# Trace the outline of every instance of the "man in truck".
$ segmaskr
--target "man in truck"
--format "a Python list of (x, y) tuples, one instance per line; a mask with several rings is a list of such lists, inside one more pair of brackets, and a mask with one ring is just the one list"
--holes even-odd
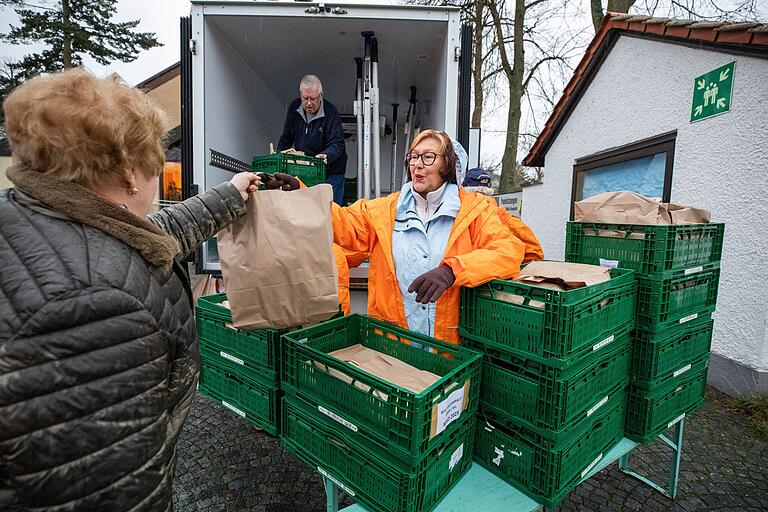
[(299, 86), (300, 96), (289, 105), (282, 134), (278, 144), (279, 151), (291, 148), (302, 151), (307, 155), (320, 158), (326, 163), (326, 181), (333, 186), (333, 201), (340, 205), (342, 204), (347, 157), (340, 115), (335, 106), (323, 98), (323, 89), (320, 79), (314, 75), (304, 75)]

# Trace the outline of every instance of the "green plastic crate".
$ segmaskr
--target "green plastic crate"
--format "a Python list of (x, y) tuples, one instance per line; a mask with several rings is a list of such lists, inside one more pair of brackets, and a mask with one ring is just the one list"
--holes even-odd
[[(284, 335), (282, 385), (286, 392), (303, 398), (314, 407), (323, 407), (326, 415), (355, 428), (358, 438), (370, 438), (373, 446), (385, 442), (389, 449), (381, 457), (392, 457), (414, 465), (459, 426), (461, 416), (474, 414), (479, 402), (481, 355), (471, 350), (439, 341), (362, 315), (350, 315), (306, 329)], [(434, 384), (419, 394), (396, 386), (327, 354), (358, 343), (399, 359), (417, 368), (443, 377)], [(432, 423), (440, 418), (443, 410), (445, 429), (432, 436)], [(338, 371), (355, 381), (349, 383), (333, 375)], [(456, 406), (459, 397), (464, 396), (465, 409)]]
[(233, 357), (244, 361), (253, 366), (262, 366), (266, 369), (277, 374), (280, 369), (279, 359), (280, 351), (280, 336), (288, 330), (266, 329), (242, 330), (232, 327), (232, 316), (230, 310), (220, 305), (228, 297), (223, 293), (198, 298), (196, 312), (198, 336), (205, 347), (214, 352), (222, 352)]
[(313, 186), (325, 182), (326, 178), (326, 167), (324, 162), (320, 159), (309, 156), (289, 155), (281, 153), (270, 154), (272, 155), (257, 156), (253, 157), (251, 168), (253, 172), (264, 172), (270, 174), (279, 173), (283, 173), (298, 177), (306, 186)]
[(631, 375), (632, 381), (642, 381), (650, 385), (658, 384), (673, 376), (675, 372), (694, 362), (710, 351), (713, 328), (713, 321), (706, 315), (701, 318), (691, 322), (683, 324), (661, 333), (654, 333), (637, 329), (633, 335), (632, 366)]
[[(591, 353), (592, 347), (634, 322), (634, 314), (636, 294), (634, 271), (623, 269), (612, 269), (610, 280), (594, 285), (567, 291), (557, 290), (509, 281), (496, 280), (476, 288), (462, 288), (459, 332), (464, 338), (488, 344), (512, 354), (562, 368)], [(498, 297), (499, 293), (515, 295), (524, 298), (524, 304), (516, 304)], [(531, 306), (530, 301), (543, 302), (543, 307)]]
[(322, 423), (315, 421), (293, 405), (290, 397), (286, 396), (283, 405), (283, 430), (281, 439), (283, 446), (336, 484), (355, 500), (378, 512), (429, 512), (461, 477), (471, 464), (474, 438), (474, 424), (471, 423), (441, 439), (424, 458), (408, 472), (392, 465), (364, 446), (353, 444), (337, 436), (335, 431)]
[(218, 401), (233, 412), (272, 435), (279, 435), (279, 390), (246, 380), (235, 374), (210, 364), (201, 364), (201, 369), (198, 389), (205, 394)]
[(646, 389), (633, 385), (628, 388), (627, 397), (627, 414), (625, 426), (626, 436), (636, 442), (647, 443), (653, 440), (687, 415), (697, 409), (703, 404), (705, 397), (707, 377), (707, 367), (693, 369), (674, 381), (673, 385), (666, 383)]
[(654, 278), (639, 277), (637, 281), (637, 315), (636, 324), (638, 328), (654, 333), (667, 331), (672, 328), (708, 315), (714, 311), (717, 299), (720, 273), (719, 262), (680, 270), (671, 271)]
[(535, 433), (518, 424), (505, 421), (482, 409), (478, 414), (478, 425), (476, 432), (474, 460), (490, 471), (537, 501), (554, 508), (623, 437), (623, 427), (626, 401), (622, 395), (612, 405), (588, 420), (581, 422), (579, 434), (568, 439), (564, 444)]
[[(724, 234), (724, 224), (658, 225), (611, 224), (586, 222), (569, 222), (567, 226), (566, 241), (566, 261), (593, 264), (607, 264), (635, 270), (640, 274), (648, 276), (667, 271), (688, 268), (718, 262), (721, 257)], [(623, 238), (599, 235), (609, 234), (623, 234)]]
[(592, 414), (609, 400), (609, 393), (620, 393), (622, 397), (629, 379), (630, 343), (630, 333), (626, 333), (605, 348), (595, 353), (594, 357), (585, 358), (564, 370), (521, 359), (511, 362), (487, 358), (483, 367), (483, 383), (481, 391), (481, 407), (497, 415), (525, 425), (538, 432), (544, 429), (565, 433), (581, 418)]
[(222, 351), (213, 350), (202, 340), (200, 340), (200, 353), (201, 363), (209, 364), (236, 375), (246, 380), (272, 388), (279, 389), (280, 380), (278, 372), (271, 370), (264, 366), (251, 364), (249, 361), (238, 358), (226, 352)]

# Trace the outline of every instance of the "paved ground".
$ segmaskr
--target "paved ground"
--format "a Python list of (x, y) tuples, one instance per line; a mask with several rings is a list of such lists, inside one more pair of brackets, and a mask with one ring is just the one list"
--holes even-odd
[[(191, 511), (322, 512), (326, 504), (320, 477), (294, 457), (281, 449), (278, 440), (258, 431), (224, 408), (202, 395), (197, 395), (179, 443), (177, 471), (173, 489), (176, 511)], [(564, 511), (749, 511), (768, 510), (768, 440), (758, 437), (750, 428), (744, 418), (727, 410), (726, 397), (710, 389), (706, 406), (687, 421), (680, 477), (680, 494), (674, 502), (653, 491), (636, 480), (622, 474), (614, 466), (603, 471), (576, 489), (559, 508)], [(669, 463), (669, 451), (658, 442), (636, 450), (631, 461), (636, 468), (660, 481), (665, 481), (665, 474), (658, 470)]]

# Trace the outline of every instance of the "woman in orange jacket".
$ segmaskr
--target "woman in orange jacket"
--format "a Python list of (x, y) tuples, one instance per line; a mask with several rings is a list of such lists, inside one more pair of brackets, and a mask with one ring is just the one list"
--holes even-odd
[(420, 133), (412, 143), (406, 159), (408, 181), (399, 193), (372, 200), (360, 200), (348, 207), (333, 206), (334, 242), (348, 251), (369, 253), (370, 268), (369, 273), (368, 312), (370, 316), (453, 343), (459, 344), (458, 327), (460, 286), (474, 287), (496, 278), (508, 278), (518, 272), (525, 253), (525, 245), (503, 225), (494, 208), (481, 195), (463, 192), (456, 184), (454, 151), (449, 136), (443, 132), (427, 130)]

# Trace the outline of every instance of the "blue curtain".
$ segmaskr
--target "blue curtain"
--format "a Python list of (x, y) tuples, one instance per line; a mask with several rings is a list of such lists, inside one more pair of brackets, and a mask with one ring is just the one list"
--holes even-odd
[(652, 155), (589, 170), (584, 173), (584, 177), (581, 198), (585, 198), (604, 192), (626, 190), (635, 192), (648, 197), (662, 197), (664, 184), (666, 161), (666, 151)]

